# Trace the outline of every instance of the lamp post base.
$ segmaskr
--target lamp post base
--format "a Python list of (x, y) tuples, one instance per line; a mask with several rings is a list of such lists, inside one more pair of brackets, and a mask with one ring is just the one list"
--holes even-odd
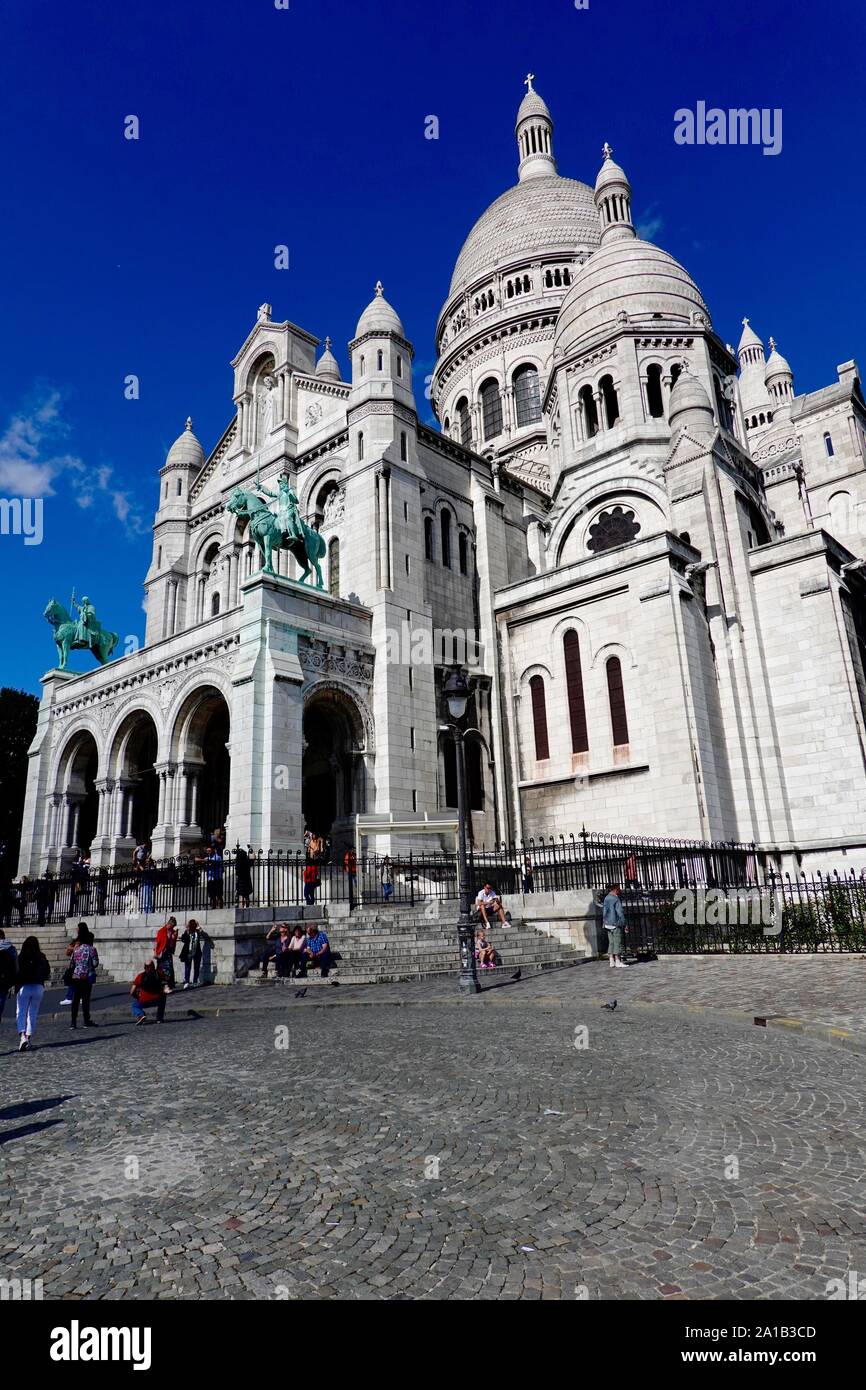
[(474, 946), (474, 930), (468, 919), (461, 915), (458, 925), (458, 933), (460, 957), (459, 992), (473, 994), (481, 993), (481, 989), (477, 974)]

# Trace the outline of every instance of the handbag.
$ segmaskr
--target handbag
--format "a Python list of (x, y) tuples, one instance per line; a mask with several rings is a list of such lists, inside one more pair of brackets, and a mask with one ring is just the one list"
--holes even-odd
[(64, 972), (62, 978), (64, 984), (70, 987), (73, 983), (74, 977), (74, 967), (70, 964)]

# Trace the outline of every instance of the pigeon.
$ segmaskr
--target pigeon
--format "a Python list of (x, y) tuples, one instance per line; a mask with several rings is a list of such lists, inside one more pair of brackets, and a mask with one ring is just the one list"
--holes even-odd
[(511, 979), (515, 981), (520, 980), (523, 971), (519, 968), (512, 974)]
[(601, 1006), (603, 1010), (611, 1011), (615, 1011), (617, 1007), (617, 1000), (615, 1000), (611, 1003), (607, 1003)]
[(295, 998), (303, 998), (307, 992), (307, 987), (296, 991), (295, 994)]

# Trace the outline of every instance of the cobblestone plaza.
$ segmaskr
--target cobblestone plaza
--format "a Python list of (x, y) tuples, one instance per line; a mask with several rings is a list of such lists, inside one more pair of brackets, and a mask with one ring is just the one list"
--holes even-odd
[(45, 1299), (643, 1299), (822, 1300), (866, 1265), (862, 1203), (866, 1082), (862, 963), (858, 958), (748, 959), (663, 961), (616, 973), (600, 962), (489, 988), (478, 998), (459, 999), (450, 983), (344, 988), (209, 990), (170, 999), (165, 1027), (132, 1028), (124, 989), (111, 985), (98, 1000), (99, 1029), (73, 1037), (56, 998), (46, 1001), (34, 1052), (16, 1057), (8, 1014), (0, 1034), (0, 1060), (6, 1080), (0, 1119), (0, 1260), (5, 1278), (40, 1279)]

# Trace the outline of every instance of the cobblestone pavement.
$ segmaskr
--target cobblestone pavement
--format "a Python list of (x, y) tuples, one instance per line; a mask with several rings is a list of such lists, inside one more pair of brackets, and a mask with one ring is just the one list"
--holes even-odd
[[(752, 1027), (717, 1012), (795, 1012), (791, 1003), (855, 988), (864, 967), (832, 960), (825, 967), (762, 961), (656, 963), (624, 972), (593, 964), (489, 990), (482, 998), (458, 999), (443, 985), (311, 991), (300, 1001), (289, 991), (226, 990), (245, 999), (239, 1012), (193, 1017), (218, 991), (172, 998), (165, 1027), (111, 1023), (72, 1035), (65, 1021), (42, 1026), (34, 1053), (15, 1056), (8, 1014), (0, 1034), (0, 1278), (42, 1278), (45, 1298), (463, 1298), (822, 1299), (829, 1281), (866, 1268), (863, 1180), (866, 1155), (866, 1057), (803, 1035)], [(616, 995), (617, 1012), (602, 1012), (598, 1000)]]

